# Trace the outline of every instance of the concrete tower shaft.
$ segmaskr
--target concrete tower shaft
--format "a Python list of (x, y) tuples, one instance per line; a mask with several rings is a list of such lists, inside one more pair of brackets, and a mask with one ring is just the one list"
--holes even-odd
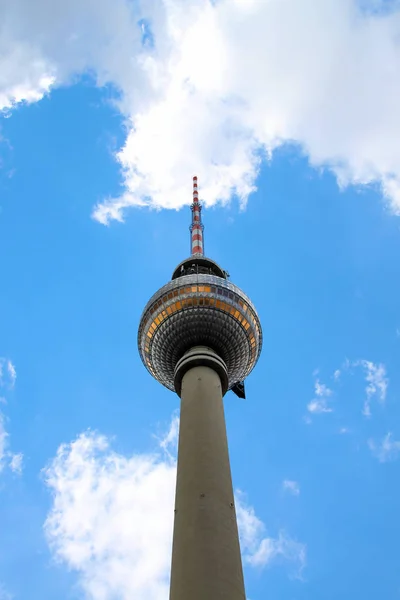
[(229, 389), (246, 378), (254, 367), (261, 351), (262, 341), (261, 327), (255, 307), (247, 296), (231, 282), (221, 277), (196, 273), (175, 278), (155, 293), (146, 306), (141, 318), (138, 335), (139, 351), (144, 365), (157, 380), (168, 388), (175, 391), (174, 374), (176, 364), (186, 351), (197, 345), (203, 345), (213, 348), (225, 362), (228, 371)]
[(177, 365), (176, 374), (181, 380), (181, 404), (174, 528), (171, 574), (170, 600), (245, 600), (245, 592), (234, 500), (222, 397), (227, 381), (223, 363), (216, 353), (208, 348), (197, 347), (188, 352)]

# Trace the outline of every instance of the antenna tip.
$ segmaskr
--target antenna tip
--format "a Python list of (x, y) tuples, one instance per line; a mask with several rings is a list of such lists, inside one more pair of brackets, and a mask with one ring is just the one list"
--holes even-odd
[(197, 176), (193, 176), (193, 181), (197, 181)]

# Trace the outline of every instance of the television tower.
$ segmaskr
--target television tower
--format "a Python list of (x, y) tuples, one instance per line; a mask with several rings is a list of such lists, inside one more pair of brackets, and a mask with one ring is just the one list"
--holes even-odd
[(223, 406), (223, 397), (229, 389), (244, 398), (244, 381), (254, 367), (261, 352), (262, 332), (258, 315), (251, 301), (241, 290), (228, 279), (229, 275), (216, 263), (204, 255), (203, 225), (201, 218), (202, 206), (198, 198), (197, 177), (193, 177), (193, 193), (191, 233), (191, 256), (180, 263), (173, 272), (172, 279), (152, 296), (142, 313), (138, 334), (138, 347), (144, 365), (155, 379), (180, 396), (181, 404), (170, 592), (170, 600), (246, 600)]

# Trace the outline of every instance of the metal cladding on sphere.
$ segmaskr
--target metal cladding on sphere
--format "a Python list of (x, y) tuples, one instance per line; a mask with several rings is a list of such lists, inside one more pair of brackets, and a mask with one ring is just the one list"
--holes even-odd
[(255, 365), (261, 351), (262, 339), (261, 325), (254, 306), (245, 294), (235, 285), (223, 278), (213, 275), (196, 273), (178, 277), (161, 288), (148, 302), (141, 319), (138, 338), (140, 355), (145, 366), (156, 379), (169, 389), (174, 390), (174, 372), (176, 364), (186, 351), (195, 346), (209, 346), (225, 361), (228, 373), (228, 388), (247, 377)]

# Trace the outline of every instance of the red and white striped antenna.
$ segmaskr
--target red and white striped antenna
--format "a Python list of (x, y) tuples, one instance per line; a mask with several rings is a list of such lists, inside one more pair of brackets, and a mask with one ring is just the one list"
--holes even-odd
[(201, 220), (201, 211), (202, 207), (198, 199), (197, 180), (197, 176), (193, 176), (193, 202), (191, 206), (192, 214), (192, 222), (190, 227), (191, 237), (191, 255), (204, 256), (203, 231), (204, 227)]

